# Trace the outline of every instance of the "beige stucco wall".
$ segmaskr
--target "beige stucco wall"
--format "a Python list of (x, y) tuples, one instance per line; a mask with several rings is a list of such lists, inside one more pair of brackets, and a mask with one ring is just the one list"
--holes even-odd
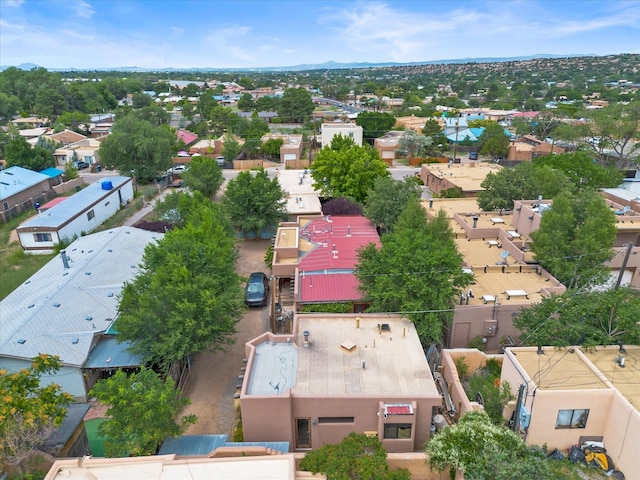
[[(526, 443), (541, 445), (546, 444), (550, 449), (557, 448), (563, 451), (579, 442), (580, 436), (602, 436), (607, 452), (616, 466), (630, 478), (640, 471), (640, 456), (637, 449), (640, 444), (640, 412), (613, 387), (596, 389), (592, 388), (544, 390), (536, 389), (536, 382), (520, 367), (515, 364), (513, 353), (508, 349), (504, 356), (501, 381), (508, 381), (511, 386), (512, 392), (516, 396), (519, 385), (527, 384), (525, 405), (531, 413), (531, 422), (525, 437)], [(556, 429), (557, 414), (560, 409), (590, 409), (588, 420), (585, 428), (567, 429)], [(581, 352), (576, 351), (575, 355), (583, 356)]]
[(611, 401), (609, 415), (604, 425), (603, 434), (607, 454), (611, 457), (615, 465), (630, 479), (636, 474), (640, 475), (640, 412), (630, 404), (619, 392), (615, 392)]

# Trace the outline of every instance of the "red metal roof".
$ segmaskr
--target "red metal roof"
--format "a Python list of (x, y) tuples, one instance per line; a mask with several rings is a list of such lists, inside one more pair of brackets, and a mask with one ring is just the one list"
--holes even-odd
[(324, 274), (299, 276), (298, 278), (299, 286), (299, 301), (304, 303), (337, 302), (356, 301), (361, 299), (363, 295), (358, 289), (359, 283), (353, 273), (322, 273)]
[(50, 208), (68, 199), (70, 197), (57, 197), (46, 203), (40, 207), (41, 212), (42, 211)]
[[(299, 301), (308, 303), (319, 302), (333, 302), (358, 300), (362, 298), (362, 294), (358, 289), (358, 283), (352, 272), (357, 263), (357, 249), (369, 243), (373, 243), (380, 247), (380, 241), (376, 229), (369, 220), (361, 216), (321, 217), (309, 223), (300, 229), (300, 236), (314, 244), (314, 248), (303, 257), (299, 264)], [(312, 275), (305, 274), (313, 271)]]
[(187, 145), (188, 145), (197, 140), (198, 136), (195, 134), (186, 130), (185, 130), (180, 129), (177, 133), (177, 138), (181, 140)]

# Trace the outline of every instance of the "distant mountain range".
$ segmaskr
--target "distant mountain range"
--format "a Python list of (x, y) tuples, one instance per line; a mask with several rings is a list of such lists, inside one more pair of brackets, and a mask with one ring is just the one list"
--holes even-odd
[[(252, 72), (304, 71), (317, 70), (356, 69), (366, 68), (389, 67), (440, 64), (487, 63), (522, 61), (536, 59), (599, 56), (594, 54), (572, 54), (564, 55), (542, 54), (525, 56), (509, 57), (489, 57), (437, 60), (431, 61), (402, 63), (398, 62), (390, 62), (376, 63), (364, 62), (342, 63), (331, 61), (319, 64), (303, 64), (292, 66), (249, 68), (215, 68), (211, 67), (193, 68), (144, 68), (135, 66), (123, 67), (84, 69), (72, 68), (48, 68), (49, 71), (68, 72), (112, 71), (131, 72), (204, 72), (208, 71), (215, 72), (239, 72), (243, 71)], [(22, 70), (30, 70), (41, 66), (31, 63), (23, 63), (16, 67)], [(0, 66), (0, 71), (6, 70), (10, 66)]]

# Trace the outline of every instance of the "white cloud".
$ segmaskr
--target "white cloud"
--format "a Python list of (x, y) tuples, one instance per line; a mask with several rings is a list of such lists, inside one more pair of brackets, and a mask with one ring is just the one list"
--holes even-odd
[(87, 1), (83, 0), (76, 0), (71, 4), (71, 8), (75, 11), (76, 16), (83, 18), (90, 18), (94, 15), (95, 11), (91, 5)]
[(19, 8), (24, 2), (26, 0), (5, 0), (5, 5), (9, 7)]
[(185, 29), (178, 27), (174, 26), (170, 26), (171, 36), (171, 38), (176, 38), (182, 35), (185, 31)]

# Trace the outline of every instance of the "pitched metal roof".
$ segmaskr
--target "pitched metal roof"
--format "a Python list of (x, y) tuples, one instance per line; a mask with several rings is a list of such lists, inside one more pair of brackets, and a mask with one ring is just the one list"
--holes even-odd
[(8, 198), (41, 182), (48, 182), (49, 178), (47, 175), (17, 166), (13, 166), (0, 171), (0, 200)]
[(364, 294), (359, 290), (359, 282), (353, 273), (349, 272), (342, 273), (325, 273), (313, 275), (307, 274), (298, 278), (299, 290), (299, 303), (343, 302), (360, 300)]
[[(31, 218), (19, 226), (18, 230), (25, 228), (38, 227), (52, 227), (56, 228), (62, 226), (72, 218), (83, 212), (91, 205), (110, 195), (120, 187), (131, 181), (131, 177), (117, 176), (104, 178), (89, 185), (85, 188), (76, 193), (63, 202), (56, 205), (40, 215)], [(111, 182), (112, 188), (108, 190), (104, 190), (102, 186), (104, 182)]]
[(132, 345), (128, 342), (117, 343), (115, 335), (105, 335), (91, 351), (87, 360), (84, 365), (84, 368), (94, 368), (98, 369), (115, 368), (136, 367), (142, 365), (142, 356), (130, 353), (127, 349)]
[(30, 359), (41, 353), (58, 355), (64, 365), (82, 366), (87, 359), (95, 337), (108, 329), (117, 316), (118, 298), (124, 283), (133, 279), (137, 273), (147, 244), (163, 237), (160, 233), (150, 232), (130, 227), (122, 227), (81, 237), (65, 249), (69, 259), (69, 268), (65, 268), (60, 257), (54, 258), (4, 299), (0, 303), (0, 356)]
[(373, 243), (379, 246), (380, 242), (378, 234), (374, 226), (367, 218), (360, 216), (328, 216), (310, 221), (300, 229), (300, 235), (315, 246), (301, 260), (299, 264), (299, 300), (306, 302), (317, 302), (346, 301), (360, 299), (362, 295), (358, 291), (358, 283), (352, 273), (357, 263), (357, 252), (360, 247)]
[(40, 171), (39, 173), (46, 175), (51, 178), (55, 178), (64, 174), (64, 171), (62, 170), (51, 167)]

